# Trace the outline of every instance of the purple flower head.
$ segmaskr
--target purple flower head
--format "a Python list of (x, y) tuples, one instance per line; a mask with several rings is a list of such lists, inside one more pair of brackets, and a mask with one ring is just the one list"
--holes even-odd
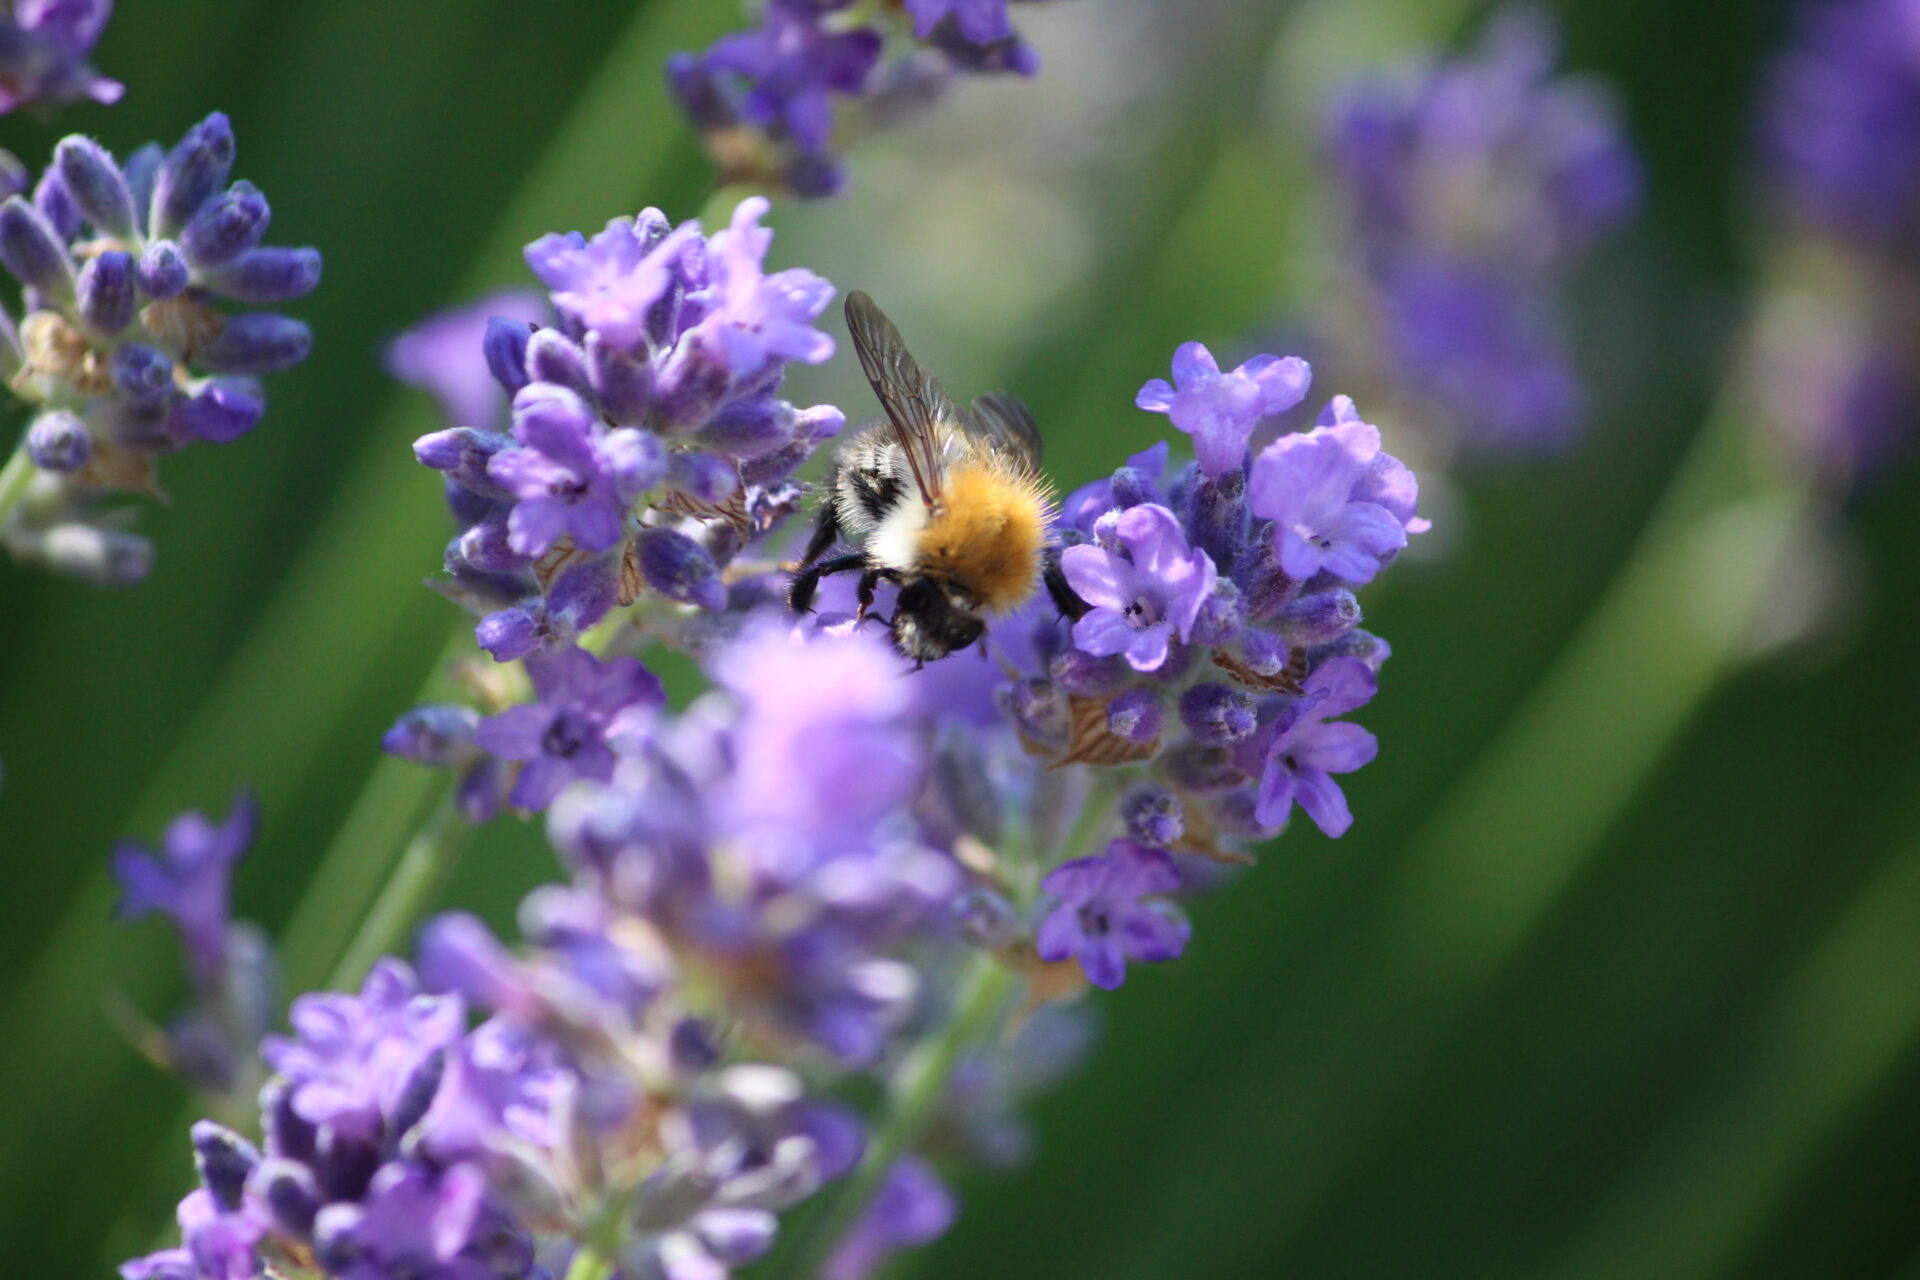
[(1257, 355), (1229, 373), (1222, 373), (1207, 347), (1191, 341), (1177, 348), (1173, 361), (1174, 386), (1162, 379), (1149, 380), (1139, 391), (1135, 403), (1143, 410), (1168, 413), (1176, 428), (1191, 436), (1202, 469), (1215, 477), (1243, 465), (1249, 440), (1261, 419), (1291, 409), (1304, 399), (1312, 376), (1308, 364), (1299, 358)]
[(741, 118), (791, 140), (802, 152), (823, 152), (833, 131), (831, 96), (861, 94), (881, 54), (882, 37), (869, 27), (834, 33), (821, 26), (821, 15), (810, 8), (777, 1), (766, 5), (761, 29), (724, 36), (711, 47), (701, 61), (704, 73), (725, 72), (737, 76), (745, 89), (737, 108)]
[(1876, 245), (1890, 237), (1907, 236), (1920, 205), (1920, 151), (1893, 140), (1910, 141), (1920, 129), (1920, 7), (1908, 0), (1808, 0), (1800, 5), (1792, 45), (1772, 70), (1764, 121), (1773, 178), (1795, 214), (1830, 233)]
[(169, 824), (158, 855), (132, 842), (120, 845), (113, 852), (113, 872), (123, 891), (116, 909), (119, 918), (127, 921), (155, 911), (167, 916), (178, 932), (197, 982), (205, 989), (217, 985), (225, 965), (229, 932), (229, 889), (233, 867), (251, 844), (258, 826), (258, 806), (249, 792), (238, 795), (226, 821), (217, 825), (198, 812), (184, 814)]
[(475, 743), (498, 757), (523, 763), (510, 797), (512, 804), (530, 810), (545, 809), (568, 783), (584, 778), (605, 781), (613, 775), (614, 757), (606, 739), (655, 713), (666, 704), (662, 684), (636, 659), (620, 655), (604, 662), (580, 648), (569, 648), (527, 660), (538, 701), (513, 707), (482, 722), (475, 731)]
[(510, 546), (521, 555), (541, 556), (563, 537), (571, 536), (577, 546), (590, 551), (607, 550), (620, 540), (626, 515), (634, 500), (665, 477), (666, 453), (657, 438), (632, 427), (606, 431), (588, 405), (574, 393), (549, 384), (534, 383), (515, 396), (513, 434), (523, 447), (498, 452), (487, 463), (488, 476), (518, 497), (509, 520)]
[(1326, 125), (1326, 158), (1342, 189), (1366, 310), (1381, 318), (1377, 343), (1391, 358), (1390, 375), (1435, 404), (1461, 435), (1480, 445), (1538, 448), (1564, 443), (1579, 421), (1581, 390), (1557, 318), (1560, 280), (1598, 241), (1627, 222), (1639, 203), (1642, 172), (1604, 85), (1556, 74), (1558, 36), (1550, 17), (1531, 7), (1511, 7), (1494, 16), (1478, 49), (1391, 78), (1372, 77), (1337, 94)]
[(458, 1042), (466, 1026), (462, 1005), (458, 998), (423, 994), (412, 972), (399, 961), (384, 958), (369, 973), (358, 996), (319, 992), (295, 999), (289, 1016), (295, 1037), (267, 1036), (260, 1049), (268, 1064), (290, 1082), (289, 1105), (301, 1120), (340, 1141), (367, 1144), (401, 1136), (392, 1130), (400, 1121), (420, 1118), (407, 1115), (423, 1069)]
[(843, 637), (790, 633), (777, 623), (763, 623), (715, 657), (710, 667), (716, 680), (739, 699), (741, 711), (735, 744), (733, 809), (743, 827), (814, 835), (827, 842), (839, 834), (866, 831), (910, 796), (922, 775), (922, 752), (909, 719), (914, 693), (893, 650), (864, 631)]
[(907, 10), (913, 18), (915, 35), (922, 39), (927, 39), (944, 19), (951, 18), (962, 37), (970, 43), (984, 45), (1009, 39), (1014, 33), (1007, 10), (1007, 0), (905, 0)]
[(679, 260), (699, 234), (699, 224), (688, 222), (658, 240), (648, 230), (665, 222), (657, 210), (647, 210), (638, 218), (616, 218), (589, 241), (578, 232), (547, 235), (526, 247), (525, 258), (533, 272), (552, 292), (554, 305), (608, 345), (621, 351), (636, 348), (646, 340), (649, 313), (674, 284)]
[(440, 1280), (492, 1280), (496, 1273), (481, 1257), (461, 1257), (479, 1230), (486, 1205), (486, 1181), (481, 1171), (473, 1165), (456, 1165), (441, 1173), (422, 1163), (393, 1161), (380, 1169), (360, 1203), (332, 1203), (319, 1212), (314, 1227), (316, 1256), (329, 1271), (351, 1280), (371, 1280), (393, 1276), (417, 1276)]
[(1406, 544), (1409, 531), (1419, 531), (1411, 517), (1410, 473), (1382, 453), (1379, 429), (1359, 419), (1349, 401), (1334, 410), (1333, 420), (1308, 432), (1285, 435), (1261, 452), (1254, 462), (1250, 485), (1250, 506), (1256, 514), (1274, 521), (1275, 551), (1281, 568), (1291, 577), (1303, 582), (1324, 571), (1353, 584), (1367, 583)]
[(87, 61), (111, 14), (112, 0), (18, 0), (9, 7), (9, 18), (0, 19), (0, 116), (22, 107), (55, 106), (87, 99), (107, 105), (119, 101), (125, 86), (98, 74)]
[(498, 431), (506, 406), (506, 398), (488, 366), (484, 346), (492, 319), (502, 317), (533, 324), (548, 314), (542, 297), (529, 288), (499, 290), (469, 305), (440, 312), (420, 322), (392, 342), (386, 350), (386, 368), (396, 379), (434, 395), (448, 427), (475, 427)]
[(1112, 842), (1106, 854), (1073, 860), (1053, 869), (1042, 882), (1042, 889), (1059, 901), (1042, 922), (1035, 940), (1040, 958), (1056, 962), (1075, 957), (1089, 982), (1108, 991), (1123, 985), (1126, 961), (1162, 961), (1178, 957), (1185, 948), (1191, 929), (1177, 912), (1141, 899), (1147, 896), (1174, 893), (1182, 883), (1177, 867), (1167, 853), (1123, 839)]
[(954, 1197), (929, 1166), (917, 1157), (907, 1155), (891, 1166), (864, 1215), (841, 1242), (822, 1270), (823, 1280), (868, 1280), (896, 1251), (927, 1245), (946, 1233), (958, 1214)]
[(1073, 625), (1073, 641), (1082, 651), (1097, 656), (1123, 654), (1136, 671), (1160, 669), (1176, 636), (1184, 643), (1217, 579), (1216, 567), (1204, 552), (1191, 549), (1173, 511), (1155, 504), (1143, 504), (1119, 513), (1115, 533), (1125, 555), (1092, 545), (1068, 547), (1062, 557), (1063, 569), (1072, 588), (1092, 609)]
[(1357, 770), (1374, 759), (1379, 746), (1373, 734), (1356, 724), (1326, 721), (1368, 703), (1378, 687), (1374, 670), (1358, 657), (1337, 657), (1324, 662), (1307, 679), (1304, 693), (1281, 713), (1266, 753), (1255, 817), (1263, 827), (1279, 827), (1296, 801), (1329, 837), (1339, 837), (1351, 826), (1352, 816), (1343, 792), (1330, 775)]
[(739, 203), (728, 228), (712, 235), (708, 245), (709, 284), (688, 299), (702, 311), (701, 329), (715, 336), (734, 380), (760, 374), (771, 361), (782, 360), (819, 364), (833, 356), (834, 341), (812, 325), (834, 296), (834, 286), (810, 270), (795, 267), (766, 276), (761, 269), (774, 232), (758, 224), (771, 206), (764, 197), (754, 196)]

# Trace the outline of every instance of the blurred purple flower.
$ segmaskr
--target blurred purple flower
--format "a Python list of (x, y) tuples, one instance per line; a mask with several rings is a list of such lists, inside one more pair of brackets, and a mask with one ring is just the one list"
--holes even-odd
[(112, 855), (113, 873), (123, 889), (115, 913), (127, 921), (155, 911), (167, 916), (180, 936), (195, 978), (204, 990), (217, 985), (224, 969), (230, 923), (229, 888), (234, 865), (245, 854), (258, 829), (258, 804), (250, 793), (239, 794), (225, 822), (217, 825), (198, 811), (179, 816), (167, 827), (159, 854), (131, 842), (118, 845)]
[(889, 1169), (861, 1220), (848, 1232), (822, 1268), (823, 1280), (868, 1280), (896, 1251), (927, 1245), (947, 1232), (956, 1218), (958, 1207), (952, 1194), (925, 1161), (910, 1155), (902, 1157)]
[(464, 1009), (457, 998), (423, 994), (411, 970), (397, 960), (383, 959), (369, 973), (358, 995), (315, 993), (296, 998), (289, 1015), (294, 1037), (269, 1036), (260, 1046), (269, 1066), (288, 1079), (290, 1108), (301, 1120), (340, 1141), (365, 1142), (394, 1137), (419, 1072), (456, 1043), (465, 1029)]
[(0, 23), (0, 116), (22, 107), (52, 107), (86, 99), (109, 105), (120, 100), (125, 86), (97, 73), (87, 60), (111, 16), (112, 0), (15, 0)]
[(498, 316), (532, 324), (546, 318), (548, 310), (542, 295), (530, 288), (498, 290), (468, 305), (439, 312), (414, 326), (387, 345), (386, 366), (392, 377), (434, 395), (448, 427), (471, 427), (497, 430), (503, 421), (508, 398), (490, 372), (483, 348), (491, 320)]
[(825, 150), (832, 132), (831, 95), (856, 95), (864, 91), (869, 74), (878, 63), (882, 46), (881, 33), (867, 27), (832, 33), (820, 26), (820, 14), (810, 8), (776, 0), (766, 5), (762, 28), (721, 37), (703, 57), (705, 71), (737, 74), (745, 88), (739, 114), (749, 122), (777, 130), (806, 152)]
[(915, 35), (923, 39), (928, 38), (943, 19), (951, 18), (962, 36), (969, 42), (982, 45), (1007, 39), (1012, 36), (1013, 30), (1007, 10), (1007, 0), (905, 0), (906, 6), (914, 21)]

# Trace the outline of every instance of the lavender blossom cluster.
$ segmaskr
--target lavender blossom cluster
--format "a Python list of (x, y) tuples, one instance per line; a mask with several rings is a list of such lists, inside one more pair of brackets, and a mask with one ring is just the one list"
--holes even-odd
[[(1198, 460), (1171, 473), (1165, 443), (1068, 499), (1056, 538), (1070, 618), (1045, 597), (989, 630), (991, 655), (964, 652), (916, 673), (870, 620), (832, 605), (795, 617), (766, 590), (779, 576), (749, 564), (722, 590), (673, 592), (637, 545), (664, 529), (701, 551), (706, 583), (739, 547), (727, 509), (789, 510), (790, 475), (819, 439), (775, 394), (784, 361), (825, 358), (827, 340), (810, 327), (829, 286), (805, 272), (765, 278), (757, 200), (712, 240), (647, 213), (595, 239), (543, 239), (528, 255), (554, 293), (555, 325), (496, 320), (480, 340), (493, 376), (514, 395), (511, 435), (459, 427), (421, 440), (422, 457), (443, 463), (456, 512), (478, 512), (448, 559), (465, 590), (483, 573), (538, 591), (537, 559), (561, 549), (612, 584), (635, 557), (671, 617), (707, 619), (695, 650), (716, 687), (678, 713), (638, 657), (605, 650), (645, 638), (685, 642), (686, 629), (609, 630), (577, 615), (499, 663), (490, 706), (421, 708), (394, 726), (387, 750), (460, 770), (459, 807), (470, 819), (537, 810), (568, 878), (522, 903), (518, 949), (459, 912), (426, 925), (413, 963), (381, 961), (358, 995), (306, 995), (293, 1004), (293, 1036), (265, 1040), (260, 1146), (207, 1121), (194, 1130), (202, 1183), (181, 1205), (182, 1245), (126, 1264), (128, 1280), (202, 1280), (290, 1265), (344, 1277), (525, 1277), (561, 1271), (708, 1280), (768, 1254), (783, 1211), (859, 1170), (851, 1223), (814, 1262), (834, 1280), (863, 1280), (894, 1251), (936, 1238), (957, 1211), (939, 1171), (957, 1162), (1011, 1163), (1026, 1151), (1019, 1100), (1075, 1063), (1088, 1041), (1073, 996), (1123, 984), (1129, 964), (1176, 959), (1191, 939), (1183, 901), (1216, 880), (1194, 858), (1245, 861), (1244, 846), (1278, 832), (1296, 803), (1334, 836), (1352, 821), (1336, 777), (1372, 759), (1375, 739), (1345, 717), (1372, 697), (1387, 645), (1360, 629), (1356, 596), (1421, 529), (1415, 481), (1346, 398), (1254, 454), (1251, 440), (1306, 397), (1305, 362), (1263, 355), (1227, 372), (1193, 343), (1136, 400), (1192, 438)], [(908, 1071), (928, 1042), (950, 1045), (928, 1109), (877, 1167), (869, 1122), (837, 1101), (846, 1082)], [(215, 945), (229, 859), (205, 858), (172, 913), (196, 953)], [(736, 487), (687, 501), (694, 469), (724, 470)], [(497, 611), (552, 620), (557, 589)], [(472, 562), (482, 526), (519, 561)], [(128, 860), (130, 900), (157, 899)]]
[(1760, 328), (1754, 391), (1760, 413), (1796, 466), (1809, 466), (1842, 491), (1865, 478), (1908, 443), (1920, 394), (1907, 353), (1920, 320), (1920, 289), (1912, 283), (1920, 261), (1920, 149), (1911, 141), (1920, 134), (1920, 6), (1908, 0), (1812, 0), (1799, 6), (1790, 45), (1771, 68), (1762, 113), (1762, 151), (1776, 237), (1797, 250)]
[(261, 378), (305, 360), (312, 342), (305, 323), (271, 311), (221, 311), (216, 302), (269, 307), (304, 296), (318, 284), (322, 263), (316, 249), (265, 246), (270, 206), (251, 182), (229, 182), (236, 152), (228, 118), (214, 112), (168, 152), (149, 144), (121, 164), (90, 138), (66, 137), (28, 199), (18, 188), (0, 206), (0, 264), (26, 287), (19, 325), (0, 311), (0, 376), (35, 414), (0, 489), (0, 543), (15, 556), (109, 586), (142, 580), (152, 564), (151, 545), (127, 527), (132, 513), (108, 502), (118, 492), (160, 496), (157, 459), (196, 442), (227, 444), (254, 429), (265, 410)]
[[(967, 878), (963, 867), (919, 837), (909, 809), (927, 780), (927, 755), (899, 658), (875, 635), (829, 636), (761, 623), (727, 646), (713, 662), (719, 688), (676, 717), (642, 699), (604, 737), (620, 763), (610, 779), (573, 788), (552, 811), (548, 829), (573, 878), (530, 894), (519, 913), (524, 950), (509, 951), (473, 916), (443, 915), (421, 934), (417, 966), (382, 960), (357, 995), (311, 994), (294, 1002), (291, 1037), (268, 1037), (262, 1051), (275, 1074), (260, 1093), (262, 1147), (210, 1121), (193, 1130), (201, 1183), (180, 1205), (181, 1245), (126, 1264), (127, 1280), (252, 1276), (264, 1266), (293, 1266), (345, 1277), (522, 1277), (559, 1272), (579, 1243), (610, 1237), (619, 1274), (687, 1279), (721, 1276), (766, 1254), (776, 1235), (776, 1215), (855, 1167), (866, 1143), (859, 1117), (823, 1094), (820, 1082), (880, 1063), (921, 1008), (923, 962), (956, 946), (950, 911)], [(923, 1165), (908, 1163), (889, 1180), (870, 1225), (851, 1235), (833, 1263), (836, 1276), (865, 1275), (892, 1247), (927, 1237), (926, 1213), (946, 1196)], [(949, 1116), (1005, 1147), (1004, 1069), (976, 1056)], [(215, 859), (176, 913), (197, 949), (213, 940)], [(150, 873), (129, 862), (136, 887)]]
[(677, 54), (666, 66), (669, 90), (699, 132), (724, 181), (765, 185), (805, 197), (829, 196), (844, 187), (848, 173), (836, 145), (858, 129), (850, 117), (857, 108), (868, 124), (891, 111), (935, 97), (955, 75), (973, 73), (1036, 74), (1039, 59), (1013, 28), (1007, 0), (891, 0), (876, 7), (847, 0), (762, 0), (759, 28), (722, 37), (702, 54)]
[(631, 604), (645, 587), (670, 600), (718, 614), (729, 602), (723, 572), (739, 551), (794, 510), (800, 492), (789, 477), (845, 420), (831, 405), (799, 409), (777, 395), (788, 363), (825, 361), (835, 345), (812, 325), (832, 297), (832, 286), (808, 270), (762, 271), (773, 233), (759, 224), (768, 202), (756, 197), (740, 203), (728, 227), (707, 238), (696, 221), (673, 227), (657, 209), (613, 221), (596, 236), (551, 235), (527, 247), (527, 262), (549, 292), (554, 321), (544, 326), (498, 316), (483, 339), (487, 369), (512, 402), (510, 429), (463, 425), (427, 435), (414, 447), (419, 461), (446, 474), (446, 499), (463, 528), (447, 548), (448, 591), (482, 615), (476, 634), (481, 646), (502, 663), (565, 649), (618, 605)]
[(1352, 349), (1379, 353), (1383, 383), (1425, 401), (1442, 423), (1468, 445), (1510, 449), (1546, 449), (1568, 441), (1581, 419), (1582, 389), (1558, 319), (1558, 296), (1569, 273), (1637, 210), (1642, 175), (1613, 102), (1602, 85), (1555, 74), (1557, 35), (1545, 13), (1517, 8), (1497, 14), (1475, 52), (1391, 77), (1360, 79), (1333, 99), (1325, 127), (1326, 162), (1342, 193), (1342, 221), (1352, 227), (1352, 271), (1364, 328)]

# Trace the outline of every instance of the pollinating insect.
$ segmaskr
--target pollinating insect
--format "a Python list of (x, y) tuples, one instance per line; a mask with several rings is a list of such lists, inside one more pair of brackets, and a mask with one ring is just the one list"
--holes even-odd
[[(796, 611), (810, 610), (821, 577), (858, 570), (860, 617), (866, 617), (881, 581), (899, 588), (888, 628), (900, 653), (924, 665), (983, 638), (987, 616), (1014, 611), (1031, 599), (1044, 576), (1057, 597), (1067, 589), (1049, 552), (1051, 489), (1039, 470), (1042, 444), (1032, 415), (1018, 399), (1001, 391), (984, 395), (965, 408), (957, 407), (932, 375), (914, 360), (896, 328), (865, 293), (853, 292), (845, 300), (846, 318), (858, 358), (886, 413), (883, 421), (853, 438), (837, 455), (812, 539), (792, 579), (789, 598)], [(823, 560), (829, 550), (843, 542), (859, 549)]]

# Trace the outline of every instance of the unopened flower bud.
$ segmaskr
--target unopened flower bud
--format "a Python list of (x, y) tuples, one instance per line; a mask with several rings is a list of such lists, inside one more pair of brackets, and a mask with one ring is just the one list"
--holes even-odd
[(74, 271), (63, 242), (42, 212), (18, 195), (0, 205), (0, 263), (24, 284), (39, 291), (57, 302), (71, 302), (76, 286)]
[(1243, 691), (1221, 684), (1200, 684), (1186, 691), (1180, 698), (1179, 707), (1182, 722), (1197, 741), (1210, 746), (1230, 746), (1250, 736), (1257, 726), (1257, 711), (1251, 699)]
[(55, 148), (54, 165), (67, 191), (82, 214), (102, 234), (130, 243), (138, 236), (133, 197), (124, 176), (112, 157), (92, 139), (76, 135), (63, 139)]
[(141, 257), (137, 270), (137, 281), (142, 292), (156, 300), (174, 299), (186, 290), (191, 278), (191, 269), (184, 255), (175, 243), (163, 240), (150, 244)]
[(107, 251), (90, 260), (80, 271), (77, 284), (77, 305), (82, 321), (96, 333), (110, 337), (123, 331), (133, 319), (137, 302), (134, 259), (128, 254), (118, 251)]
[(273, 313), (247, 313), (229, 317), (221, 333), (202, 354), (201, 363), (207, 368), (221, 373), (265, 374), (288, 368), (303, 361), (311, 351), (312, 337), (309, 327), (303, 322)]
[(669, 598), (717, 612), (725, 607), (726, 593), (716, 565), (706, 551), (686, 536), (670, 529), (652, 528), (638, 534), (638, 560), (642, 574), (649, 586)]
[(1121, 804), (1121, 815), (1129, 835), (1140, 842), (1156, 848), (1170, 848), (1180, 840), (1185, 830), (1184, 808), (1179, 799), (1166, 789), (1148, 785), (1130, 793)]
[(1281, 632), (1293, 646), (1310, 649), (1332, 642), (1358, 625), (1362, 617), (1359, 602), (1353, 593), (1343, 587), (1301, 596), (1283, 610), (1279, 618)]
[(84, 466), (92, 454), (92, 439), (84, 422), (74, 414), (61, 409), (41, 414), (29, 427), (26, 438), (27, 454), (37, 468), (53, 472), (73, 472)]
[(593, 397), (592, 382), (585, 353), (580, 347), (557, 329), (543, 328), (531, 334), (525, 354), (527, 372), (533, 381), (549, 383), (564, 387), (589, 400)]
[(317, 287), (322, 275), (322, 257), (315, 248), (260, 247), (247, 250), (206, 273), (206, 285), (213, 292), (236, 301), (258, 305), (272, 305), (303, 297)]
[(150, 235), (168, 239), (177, 236), (195, 214), (226, 182), (234, 160), (235, 146), (230, 122), (223, 113), (215, 112), (189, 130), (183, 140), (168, 153), (155, 178), (151, 206)]
[(489, 321), (483, 344), (483, 351), (489, 371), (511, 397), (528, 384), (527, 354), (533, 333), (533, 327), (522, 321), (504, 317), (493, 317)]
[(1140, 687), (1122, 692), (1107, 705), (1108, 730), (1120, 738), (1139, 743), (1151, 742), (1158, 738), (1163, 729), (1163, 712), (1160, 693), (1152, 688)]
[(192, 1125), (191, 1134), (196, 1169), (202, 1183), (220, 1206), (231, 1213), (241, 1207), (243, 1191), (248, 1177), (260, 1160), (260, 1153), (253, 1145), (231, 1130), (210, 1120), (201, 1120)]
[(207, 202), (191, 219), (181, 233), (180, 244), (189, 262), (199, 268), (217, 267), (256, 247), (265, 234), (270, 218), (270, 210), (264, 196), (250, 182), (240, 181), (223, 194)]

